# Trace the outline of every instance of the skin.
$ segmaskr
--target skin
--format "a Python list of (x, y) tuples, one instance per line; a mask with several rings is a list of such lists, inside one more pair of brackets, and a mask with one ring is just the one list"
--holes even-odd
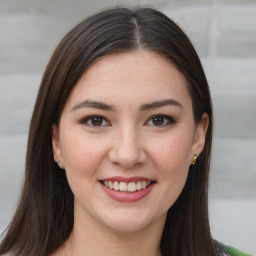
[[(67, 174), (68, 181), (75, 197), (74, 213), (75, 219), (73, 232), (64, 247), (55, 255), (159, 255), (159, 244), (165, 221), (167, 212), (179, 196), (185, 184), (192, 159), (195, 153), (200, 154), (203, 148), (208, 124), (208, 115), (204, 114), (200, 123), (195, 125), (192, 109), (192, 101), (187, 89), (187, 82), (185, 78), (170, 61), (158, 54), (148, 51), (141, 50), (136, 52), (114, 54), (105, 56), (93, 64), (89, 68), (81, 77), (71, 92), (62, 113), (59, 126), (53, 126), (52, 139), (54, 158), (60, 161)], [(101, 180), (106, 179), (113, 176), (131, 177), (139, 175), (154, 181), (154, 185), (148, 195), (135, 202), (120, 202), (113, 199), (102, 189)], [(148, 108), (144, 105), (169, 99), (179, 103)], [(110, 105), (112, 109), (98, 109), (99, 105), (91, 104), (80, 104), (85, 101), (95, 101)], [(96, 122), (85, 118), (91, 115), (99, 115), (104, 118)], [(151, 118), (156, 115), (162, 115), (171, 116), (170, 120), (160, 116), (157, 122)]]

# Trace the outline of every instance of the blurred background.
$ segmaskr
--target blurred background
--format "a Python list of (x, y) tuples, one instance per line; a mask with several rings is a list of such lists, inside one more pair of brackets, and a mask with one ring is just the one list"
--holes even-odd
[(12, 215), (17, 201), (24, 171), (27, 134), (32, 110), (42, 74), (53, 51), (60, 39), (77, 23), (90, 14), (108, 7), (119, 5), (147, 5), (158, 8), (179, 24), (191, 39), (201, 58), (211, 88), (215, 115), (215, 131), (212, 162), (212, 172), (210, 182), (210, 216), (212, 232), (215, 239), (256, 255), (256, 1), (238, 0), (134, 0), (127, 1), (107, 0), (43, 0), (0, 0), (0, 164), (0, 233), (4, 230)]

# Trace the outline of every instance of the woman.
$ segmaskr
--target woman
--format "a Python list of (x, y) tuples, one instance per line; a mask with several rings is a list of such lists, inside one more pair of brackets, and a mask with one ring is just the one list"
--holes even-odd
[(229, 255), (229, 248), (221, 245), (213, 240), (210, 233), (207, 208), (207, 193), (212, 134), (212, 111), (210, 93), (200, 61), (190, 41), (175, 23), (158, 11), (147, 8), (130, 9), (116, 8), (98, 13), (81, 22), (65, 36), (56, 49), (47, 67), (41, 83), (31, 122), (27, 151), (25, 180), (19, 204), (13, 219), (0, 246), (0, 254), (23, 255), (78, 255), (193, 255), (200, 256)]

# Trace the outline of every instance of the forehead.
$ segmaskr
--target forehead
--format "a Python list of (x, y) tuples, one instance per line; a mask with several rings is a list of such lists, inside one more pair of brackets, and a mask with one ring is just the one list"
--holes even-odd
[(150, 78), (152, 79), (154, 74), (154, 78), (160, 78), (160, 76), (167, 72), (168, 74), (172, 69), (173, 73), (173, 80), (178, 78), (184, 80), (185, 80), (184, 76), (182, 75), (171, 61), (165, 57), (152, 51), (140, 50), (136, 51), (121, 53), (110, 54), (103, 57), (98, 60), (87, 69), (84, 73), (79, 80), (80, 81), (84, 79), (88, 80), (95, 79), (95, 75), (99, 81), (100, 79), (121, 80), (128, 80), (133, 77), (143, 78), (146, 74), (150, 74)]
[(187, 82), (184, 76), (176, 67), (173, 63), (163, 56), (159, 54), (149, 51), (138, 51), (123, 53), (118, 53), (107, 55), (98, 60), (89, 67), (82, 75), (73, 89), (69, 97), (68, 102), (83, 100), (87, 97), (99, 100), (105, 100), (105, 99), (113, 101), (120, 99), (125, 100), (134, 99), (152, 101), (159, 100), (155, 98), (166, 98), (166, 96), (179, 98), (180, 102), (184, 97), (186, 100), (190, 99), (187, 88)]

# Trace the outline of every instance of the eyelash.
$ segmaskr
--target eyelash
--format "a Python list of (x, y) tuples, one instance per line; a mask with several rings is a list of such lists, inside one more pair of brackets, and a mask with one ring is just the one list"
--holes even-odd
[[(88, 126), (95, 127), (110, 126), (111, 126), (109, 121), (104, 117), (100, 115), (91, 115), (89, 116), (88, 116), (84, 118), (80, 121), (80, 124), (84, 124)], [(92, 122), (92, 119), (96, 118), (95, 119), (97, 118), (102, 120), (102, 122), (106, 122), (108, 124), (106, 125), (107, 124), (103, 125), (93, 125), (92, 123), (90, 124), (87, 122)]]
[[(107, 126), (111, 126), (110, 122), (104, 117), (100, 115), (91, 115), (84, 118), (80, 121), (80, 124), (82, 124), (93, 127), (97, 128), (98, 127)], [(164, 127), (168, 125), (176, 123), (176, 122), (173, 117), (167, 115), (159, 114), (157, 115), (151, 116), (145, 124), (149, 123), (150, 121), (153, 122), (153, 120), (158, 118), (166, 120), (164, 122), (164, 124), (156, 125), (155, 126), (152, 122), (151, 126), (160, 127)], [(107, 124), (93, 125), (92, 122), (93, 119), (97, 119), (97, 118), (101, 120), (104, 124), (105, 121)]]
[(159, 114), (157, 115), (151, 116), (147, 122), (145, 123), (151, 122), (149, 121), (153, 122), (154, 119), (160, 118), (165, 119), (165, 123), (160, 125), (156, 125), (152, 124), (152, 126), (159, 127), (164, 127), (168, 125), (176, 123), (175, 119), (172, 117), (167, 115)]

